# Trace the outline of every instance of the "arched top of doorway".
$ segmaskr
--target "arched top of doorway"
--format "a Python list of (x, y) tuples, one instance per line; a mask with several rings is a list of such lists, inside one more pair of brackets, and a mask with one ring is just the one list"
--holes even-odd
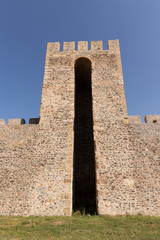
[(80, 64), (81, 65), (85, 65), (86, 67), (89, 66), (91, 67), (92, 63), (90, 59), (85, 57), (79, 57), (81, 58), (77, 58), (75, 61), (75, 68)]
[(77, 84), (82, 86), (83, 85), (90, 84), (91, 80), (92, 67), (92, 63), (89, 59), (84, 57), (82, 57), (78, 58), (75, 62), (75, 79)]

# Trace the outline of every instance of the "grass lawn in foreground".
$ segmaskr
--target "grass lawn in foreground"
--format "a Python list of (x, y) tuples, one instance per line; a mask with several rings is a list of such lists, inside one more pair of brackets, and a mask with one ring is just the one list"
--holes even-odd
[(132, 240), (130, 239), (139, 240), (160, 240), (160, 218), (156, 217), (150, 217), (138, 215), (139, 216), (120, 216), (116, 217), (104, 216), (75, 216), (69, 217), (3, 217), (5, 216), (0, 217), (0, 240), (39, 240), (43, 239), (48, 240), (63, 240), (61, 239), (70, 240)]

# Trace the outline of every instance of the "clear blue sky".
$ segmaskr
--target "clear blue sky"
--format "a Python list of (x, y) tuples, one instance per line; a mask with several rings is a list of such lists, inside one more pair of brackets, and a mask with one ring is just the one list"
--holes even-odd
[(80, 41), (85, 40), (89, 41), (94, 40), (103, 40), (107, 47), (107, 40), (116, 39), (120, 40), (121, 53), (127, 105), (128, 115), (141, 115), (143, 120), (145, 114), (160, 114), (160, 0), (56, 0), (0, 0), (0, 119), (5, 119), (6, 123), (9, 118), (22, 118), (26, 119), (39, 116), (44, 69), (46, 48), (48, 42)]

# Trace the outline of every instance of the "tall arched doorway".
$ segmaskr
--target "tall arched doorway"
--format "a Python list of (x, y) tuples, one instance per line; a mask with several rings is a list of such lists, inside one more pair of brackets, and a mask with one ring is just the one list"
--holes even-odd
[(95, 167), (95, 153), (94, 146), (93, 125), (92, 102), (92, 70), (91, 61), (86, 58), (78, 58), (75, 63), (75, 109), (74, 132), (74, 148), (73, 185), (73, 210), (85, 209), (85, 211), (92, 214), (96, 212), (96, 188), (95, 184), (96, 180)]

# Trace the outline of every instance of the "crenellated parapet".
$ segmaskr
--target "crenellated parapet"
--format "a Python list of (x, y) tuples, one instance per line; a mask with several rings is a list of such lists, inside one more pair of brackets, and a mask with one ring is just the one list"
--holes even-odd
[[(26, 124), (26, 121), (23, 119), (9, 119), (8, 122), (7, 126), (8, 125), (9, 126), (13, 126), (22, 125)], [(29, 120), (29, 124), (39, 124), (39, 118), (30, 118)], [(2, 126), (6, 125), (5, 120), (4, 119), (0, 119), (0, 126)]]
[(8, 125), (18, 125), (25, 124), (25, 120), (23, 119), (9, 119), (8, 121)]
[[(160, 115), (146, 115), (145, 118), (145, 123), (150, 124), (158, 123), (159, 125), (160, 121)], [(128, 123), (138, 124), (142, 123), (141, 120), (141, 116), (137, 115), (133, 116), (129, 116), (127, 117)]]
[(110, 51), (115, 52), (118, 50), (119, 52), (119, 40), (109, 40), (108, 43), (108, 50), (106, 50), (107, 44), (103, 43), (103, 41), (91, 41), (91, 49), (89, 49), (89, 45), (88, 41), (78, 41), (77, 47), (77, 51), (75, 46), (76, 46), (75, 42), (64, 42), (63, 45), (63, 49), (61, 52), (60, 47), (60, 42), (49, 42), (47, 48), (47, 55), (48, 53), (50, 57), (51, 56), (54, 54), (59, 54), (57, 53), (63, 54), (61, 53), (67, 54), (65, 53), (81, 52), (85, 52), (90, 51), (94, 52), (101, 51)]
[(160, 115), (146, 115), (145, 118), (145, 122), (148, 123), (160, 123)]

